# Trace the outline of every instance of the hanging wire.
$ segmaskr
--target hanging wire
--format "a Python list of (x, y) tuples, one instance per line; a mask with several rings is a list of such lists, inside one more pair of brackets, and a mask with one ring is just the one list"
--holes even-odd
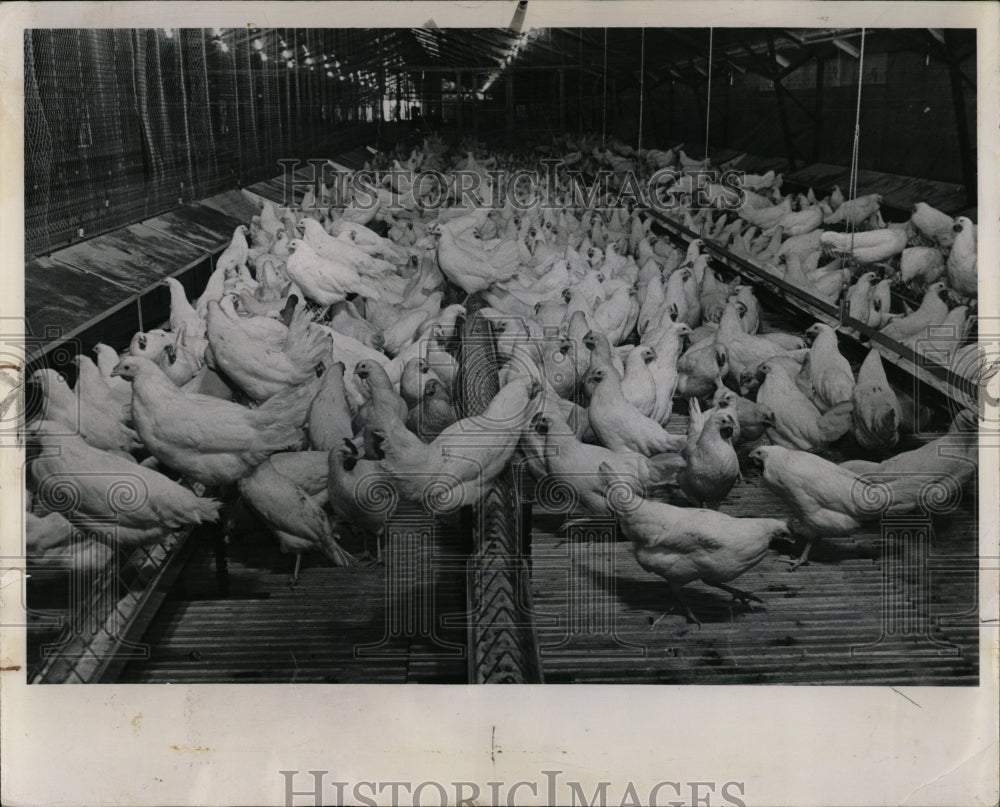
[[(862, 27), (858, 64), (858, 83), (856, 107), (856, 118), (854, 132), (848, 194), (849, 201), (855, 199), (857, 192), (857, 180), (859, 153), (860, 123), (860, 111), (863, 76), (864, 50), (866, 29)], [(850, 244), (850, 253), (853, 259), (855, 224), (852, 216), (848, 224), (851, 237)]]
[(579, 68), (578, 73), (578, 123), (579, 135), (582, 140), (583, 133), (583, 104), (582, 100), (583, 78), (583, 37), (582, 28), (578, 28), (578, 39), (579, 43), (578, 64)]
[(713, 50), (714, 28), (709, 28), (709, 37), (708, 62), (706, 113), (705, 136), (705, 145), (703, 159), (707, 161), (708, 155), (711, 102), (711, 89)]
[(604, 44), (603, 67), (602, 94), (603, 92), (602, 105), (602, 148), (605, 148), (606, 136), (606, 122), (607, 100), (607, 27), (604, 30)]
[(644, 65), (644, 41), (645, 29), (641, 28), (640, 55), (640, 68), (639, 101), (638, 133), (637, 154), (637, 160), (641, 155), (641, 151), (643, 130), (644, 92), (644, 78), (645, 74)]

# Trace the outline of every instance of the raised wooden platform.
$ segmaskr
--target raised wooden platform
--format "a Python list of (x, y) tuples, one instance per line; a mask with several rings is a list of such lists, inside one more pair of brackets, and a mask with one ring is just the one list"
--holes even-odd
[[(950, 183), (862, 169), (857, 174), (857, 194), (879, 193), (884, 197), (883, 208), (894, 221), (907, 218), (915, 203), (922, 201), (954, 217), (965, 215), (976, 221), (976, 208), (967, 204), (964, 184)], [(849, 167), (823, 163), (812, 163), (792, 171), (787, 171), (788, 165), (786, 158), (756, 155), (729, 149), (710, 149), (713, 165), (719, 166), (737, 157), (741, 157), (734, 170), (750, 173), (766, 173), (769, 169), (782, 174), (791, 188), (805, 190), (811, 187), (819, 197), (829, 194), (835, 184), (847, 195), (850, 179)]]
[[(210, 541), (199, 546), (142, 640), (150, 646), (150, 659), (127, 664), (119, 680), (123, 683), (310, 683), (465, 683), (466, 677), (464, 576), (452, 564), (433, 570), (413, 598), (394, 569), (411, 568), (388, 550), (384, 564), (337, 569), (316, 554), (304, 555), (299, 584), (288, 585), (295, 557), (281, 554), (274, 538), (262, 532), (245, 531), (228, 546), (228, 595), (221, 596), (217, 585), (215, 555)], [(440, 529), (423, 549), (424, 561), (413, 564), (412, 569), (431, 569), (430, 557), (458, 552), (456, 530)], [(423, 631), (424, 603), (429, 603), (433, 628)], [(358, 547), (345, 542), (346, 547), (357, 552)]]
[[(236, 227), (247, 223), (259, 211), (250, 197), (240, 189), (233, 189), (145, 220), (70, 246), (46, 256), (31, 259), (25, 265), (25, 315), (29, 332), (28, 361), (36, 362), (67, 340), (76, 340), (68, 352), (87, 351), (99, 340), (122, 350), (135, 332), (161, 323), (169, 312), (169, 295), (161, 282), (167, 277), (178, 277), (191, 295), (196, 297), (210, 273), (214, 259), (229, 243)], [(280, 204), (284, 201), (284, 176), (280, 175), (247, 187), (251, 192)], [(296, 180), (308, 180), (312, 176), (309, 166), (295, 171)], [(297, 185), (293, 190), (295, 201), (300, 201), (306, 188)], [(59, 370), (69, 369), (62, 360), (54, 362)], [(350, 151), (346, 161), (355, 162)]]
[[(629, 542), (620, 538), (604, 519), (577, 527), (570, 535), (555, 535), (566, 516), (536, 509), (532, 545), (532, 590), (543, 670), (547, 683), (790, 684), (862, 685), (978, 685), (977, 506), (974, 490), (967, 490), (960, 508), (947, 518), (933, 520), (930, 566), (926, 636), (883, 637), (889, 607), (915, 607), (908, 579), (915, 569), (884, 569), (893, 553), (886, 554), (878, 525), (848, 537), (816, 542), (809, 563), (793, 572), (778, 558), (791, 556), (801, 548), (776, 543), (761, 563), (732, 583), (764, 600), (753, 611), (733, 602), (727, 593), (695, 582), (683, 589), (702, 626), (689, 623), (662, 579), (639, 568)], [(719, 509), (732, 516), (785, 518), (789, 515), (782, 502), (764, 487), (758, 471), (749, 470)], [(668, 430), (682, 433), (687, 418), (676, 414)]]

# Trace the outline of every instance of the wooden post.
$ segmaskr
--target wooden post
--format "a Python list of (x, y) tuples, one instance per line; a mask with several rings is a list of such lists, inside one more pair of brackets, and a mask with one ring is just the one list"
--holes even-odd
[(512, 142), (514, 137), (514, 114), (513, 91), (513, 75), (512, 71), (507, 71), (505, 76), (506, 116), (506, 135), (509, 142)]
[(956, 48), (953, 33), (948, 29), (944, 29), (945, 42), (948, 53), (947, 60), (960, 154), (961, 165), (966, 192), (966, 201), (969, 206), (976, 206), (978, 197), (977, 188), (976, 161), (970, 137), (961, 71), (955, 54)]
[(812, 161), (817, 163), (821, 161), (822, 144), (823, 108), (823, 99), (825, 60), (817, 56), (816, 62), (814, 116), (814, 132), (812, 152)]
[(559, 128), (561, 134), (566, 131), (566, 109), (565, 86), (565, 70), (561, 67), (558, 72), (559, 121)]
[(675, 130), (674, 121), (676, 120), (675, 115), (675, 86), (674, 81), (671, 77), (669, 91), (669, 103), (668, 107), (669, 111), (668, 118), (668, 124), (669, 128), (667, 135), (673, 137)]
[(779, 117), (785, 143), (789, 171), (795, 172), (796, 168), (794, 153), (794, 145), (789, 126), (787, 112), (784, 101), (782, 82), (775, 67), (776, 59), (773, 34), (768, 33), (767, 38), (768, 51), (771, 64), (770, 69), (771, 79), (774, 85), (775, 97), (778, 109)]
[(729, 135), (730, 99), (730, 88), (733, 77), (732, 69), (730, 67), (729, 75), (723, 78), (723, 110), (722, 133), (721, 143), (730, 144)]

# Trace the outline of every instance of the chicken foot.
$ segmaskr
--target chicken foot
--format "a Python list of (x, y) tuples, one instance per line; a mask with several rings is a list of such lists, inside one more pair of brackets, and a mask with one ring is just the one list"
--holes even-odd
[[(701, 629), (703, 623), (695, 616), (681, 590), (681, 586), (668, 582), (672, 593), (677, 601), (683, 608), (685, 612), (687, 620), (695, 624)], [(650, 630), (653, 630), (660, 621), (673, 611), (666, 611), (650, 623)]]
[(803, 565), (808, 565), (808, 556), (812, 547), (813, 539), (808, 539), (805, 547), (800, 557), (796, 559), (779, 557), (778, 561), (790, 564), (789, 571), (793, 571)]
[(704, 580), (702, 581), (709, 585), (718, 588), (731, 594), (734, 602), (738, 601), (752, 611), (754, 610), (752, 602), (763, 604), (763, 600), (752, 593), (728, 585), (723, 583)]

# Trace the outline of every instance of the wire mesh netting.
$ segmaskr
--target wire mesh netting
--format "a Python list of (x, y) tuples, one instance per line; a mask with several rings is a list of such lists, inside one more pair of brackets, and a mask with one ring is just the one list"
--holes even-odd
[(316, 156), (333, 148), (356, 145), (363, 133), (347, 123), (373, 120), (373, 102), (366, 99), (367, 114), (361, 113), (362, 99), (372, 97), (371, 71), (352, 70), (349, 52), (358, 60), (373, 46), (363, 32), (277, 29), (64, 29), (25, 31), (25, 253), (31, 257), (166, 211), (179, 204), (280, 174), (279, 158)]
[(171, 558), (181, 550), (189, 535), (187, 530), (169, 534), (158, 543), (131, 547), (118, 540), (118, 524), (114, 521), (71, 514), (72, 533), (63, 555), (29, 562), (28, 568), (36, 582), (29, 594), (28, 631), (28, 680), (32, 683), (95, 683), (108, 680), (109, 665), (148, 657), (149, 647), (135, 641), (135, 621), (141, 617), (142, 606), (153, 593)]

